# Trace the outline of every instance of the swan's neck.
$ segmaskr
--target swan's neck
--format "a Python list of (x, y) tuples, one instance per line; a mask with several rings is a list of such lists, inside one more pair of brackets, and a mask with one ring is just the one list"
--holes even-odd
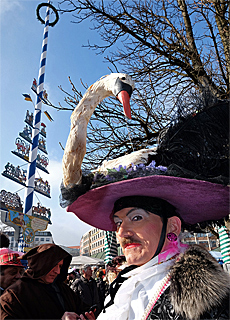
[(89, 87), (87, 91), (73, 112), (71, 119), (72, 120), (76, 121), (78, 118), (83, 116), (87, 121), (87, 123), (88, 123), (97, 105), (107, 97), (113, 95), (112, 91), (106, 86), (106, 82), (105, 79), (103, 79), (98, 81)]

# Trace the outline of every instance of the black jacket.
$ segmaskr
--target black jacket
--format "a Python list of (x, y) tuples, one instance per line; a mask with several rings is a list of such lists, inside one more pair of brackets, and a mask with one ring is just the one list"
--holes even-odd
[(102, 278), (100, 278), (96, 280), (97, 284), (98, 291), (99, 295), (100, 304), (101, 308), (101, 311), (104, 307), (104, 302), (105, 298), (108, 294), (109, 286)]
[(99, 296), (97, 285), (96, 281), (92, 278), (90, 278), (90, 280), (85, 279), (82, 275), (79, 279), (75, 280), (71, 286), (71, 289), (79, 295), (82, 301), (81, 308), (84, 312), (89, 311), (90, 307), (94, 305), (98, 306), (97, 307), (97, 311), (96, 309), (95, 316), (97, 317), (101, 310)]

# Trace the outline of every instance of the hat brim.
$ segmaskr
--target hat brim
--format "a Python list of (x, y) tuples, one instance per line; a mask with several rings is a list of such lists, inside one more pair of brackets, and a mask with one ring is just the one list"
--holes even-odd
[(115, 201), (124, 196), (136, 196), (134, 195), (157, 197), (166, 200), (176, 208), (179, 215), (186, 224), (192, 225), (200, 222), (212, 220), (218, 220), (223, 218), (229, 214), (229, 188), (225, 186), (205, 181), (168, 176), (158, 175), (152, 176), (142, 177), (113, 183), (93, 189), (81, 196), (67, 208), (67, 212), (73, 212), (80, 219), (88, 224), (100, 229), (108, 231), (115, 231), (116, 227), (113, 221), (112, 212)]

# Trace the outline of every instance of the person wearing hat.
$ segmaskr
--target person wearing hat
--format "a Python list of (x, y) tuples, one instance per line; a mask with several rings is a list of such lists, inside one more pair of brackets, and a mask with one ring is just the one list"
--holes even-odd
[(57, 245), (49, 243), (51, 244), (44, 244), (31, 249), (30, 251), (22, 256), (23, 259), (27, 259), (29, 268), (25, 272), (22, 278), (5, 290), (0, 299), (1, 307), (1, 319), (61, 319), (64, 314), (67, 315), (70, 313), (80, 314), (81, 313), (79, 296), (72, 291), (64, 282), (66, 278), (69, 266), (72, 258), (70, 254)]
[(75, 272), (75, 268), (71, 268), (69, 269), (68, 270), (68, 274), (66, 279), (65, 282), (68, 286), (72, 286), (71, 285), (75, 280), (77, 276), (77, 273)]
[[(180, 241), (181, 226), (184, 222), (180, 215), (185, 216), (180, 206), (174, 207), (168, 202), (160, 198), (136, 195), (118, 198), (113, 207), (111, 201), (111, 215), (107, 214), (107, 224), (111, 223), (110, 217), (113, 217), (117, 232), (117, 236), (127, 260), (128, 267), (121, 271), (115, 281), (111, 284), (110, 295), (105, 302), (105, 312), (100, 314), (98, 319), (122, 320), (129, 319), (156, 319), (160, 318), (165, 320), (172, 319), (187, 319), (191, 320), (204, 319), (229, 319), (229, 288), (230, 280), (229, 276), (212, 256), (203, 248), (197, 245), (187, 246)], [(223, 205), (221, 209), (226, 212), (227, 208)], [(187, 211), (193, 208), (187, 206)], [(222, 189), (223, 197), (226, 192)], [(94, 319), (92, 315), (89, 319)]]
[[(229, 214), (229, 178), (228, 149), (229, 131), (228, 116), (229, 110), (227, 101), (217, 105), (201, 108), (200, 104), (194, 112), (183, 117), (180, 115), (162, 138), (157, 148), (140, 150), (114, 160), (105, 161), (102, 166), (88, 175), (81, 170), (80, 164), (86, 150), (81, 139), (83, 135), (71, 129), (63, 159), (63, 179), (61, 187), (61, 207), (67, 206), (67, 211), (72, 212), (83, 221), (99, 229), (116, 232), (128, 265), (117, 277), (111, 285), (110, 296), (105, 302), (105, 310), (99, 315), (98, 320), (130, 320), (161, 319), (168, 320), (229, 319), (229, 276), (207, 250), (197, 245), (187, 246), (181, 240), (181, 230), (195, 231), (204, 229), (209, 226), (219, 226), (224, 224)], [(84, 101), (81, 101), (70, 118), (76, 129), (83, 120), (80, 113)], [(92, 314), (87, 319), (94, 319)]]
[(22, 263), (21, 262), (20, 257), (22, 253), (6, 248), (1, 248), (0, 251), (0, 286), (1, 294), (0, 292), (1, 296), (5, 290), (11, 285), (21, 278), (24, 272), (24, 267)]

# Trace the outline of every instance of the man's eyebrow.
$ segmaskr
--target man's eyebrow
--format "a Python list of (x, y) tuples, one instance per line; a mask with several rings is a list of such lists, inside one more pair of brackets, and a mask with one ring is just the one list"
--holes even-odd
[[(142, 208), (135, 207), (131, 209), (127, 212), (126, 216), (127, 216), (131, 213), (136, 210), (141, 210), (145, 211), (149, 216), (149, 212)], [(114, 214), (113, 217), (120, 218), (118, 216)]]

